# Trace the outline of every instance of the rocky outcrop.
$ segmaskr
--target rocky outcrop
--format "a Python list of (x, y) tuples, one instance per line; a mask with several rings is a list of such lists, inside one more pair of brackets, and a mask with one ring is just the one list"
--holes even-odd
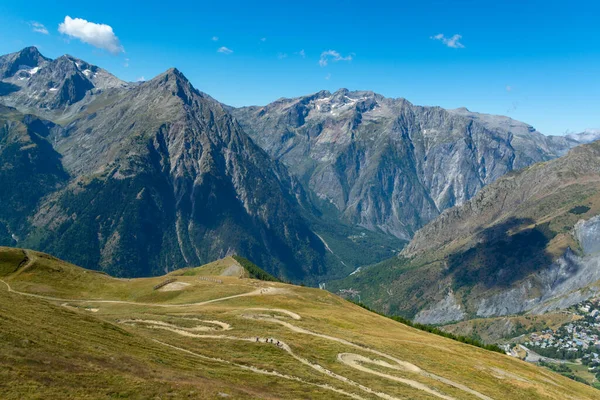
[(420, 312), (415, 316), (414, 321), (418, 323), (429, 324), (434, 324), (447, 323), (455, 321), (459, 321), (465, 318), (465, 314), (461, 306), (457, 301), (452, 291), (449, 291), (445, 298), (431, 307), (431, 308)]

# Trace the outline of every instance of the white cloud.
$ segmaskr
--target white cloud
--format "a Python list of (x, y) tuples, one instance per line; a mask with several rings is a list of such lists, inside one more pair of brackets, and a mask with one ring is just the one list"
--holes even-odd
[(212, 39), (212, 41), (218, 41), (219, 39), (219, 37), (215, 36), (213, 36)]
[(138, 82), (142, 82), (146, 81), (145, 77), (143, 76), (142, 76), (138, 78), (137, 81)]
[(282, 59), (287, 58), (288, 54), (287, 56), (287, 53), (278, 53), (278, 59)]
[(264, 37), (260, 39), (261, 42), (265, 42), (267, 39), (268, 38)]
[(66, 15), (64, 22), (59, 24), (58, 31), (61, 33), (71, 37), (77, 38), (83, 42), (99, 48), (104, 49), (114, 54), (124, 52), (124, 48), (120, 43), (111, 26), (104, 24), (98, 24), (79, 18), (72, 18)]
[(338, 52), (334, 50), (329, 50), (321, 53), (319, 64), (322, 68), (323, 67), (327, 66), (329, 61), (337, 62), (340, 61), (351, 61), (353, 58), (353, 54), (347, 55), (349, 56), (344, 57)]
[(441, 33), (434, 36), (430, 37), (430, 39), (441, 41), (443, 43), (448, 47), (453, 48), (463, 48), (465, 47), (461, 42), (460, 44), (460, 39), (462, 39), (462, 36), (458, 34), (452, 35), (454, 36), (447, 38), (443, 33), (442, 35)]
[(297, 53), (303, 58), (307, 57), (306, 56), (305, 51), (304, 49), (301, 50)]
[(223, 46), (218, 49), (217, 52), (221, 53), (226, 54), (228, 55), (233, 53), (233, 50), (232, 50), (228, 48)]
[(38, 22), (34, 21), (33, 20), (30, 24), (32, 27), (32, 31), (40, 33), (48, 35), (49, 33), (46, 27), (42, 24)]
[(325, 76), (325, 80), (330, 80), (331, 76), (331, 73), (329, 73)]
[(125, 67), (129, 67), (129, 58), (125, 58), (123, 66)]

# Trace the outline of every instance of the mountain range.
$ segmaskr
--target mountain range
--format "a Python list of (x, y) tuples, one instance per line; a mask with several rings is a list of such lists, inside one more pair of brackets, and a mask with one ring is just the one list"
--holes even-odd
[[(0, 321), (0, 336), (10, 344), (0, 349), (3, 381), (0, 398), (26, 398), (42, 393), (48, 398), (78, 397), (185, 398), (193, 397), (274, 398), (480, 398), (595, 398), (595, 390), (502, 354), (540, 357), (523, 346), (487, 344), (506, 337), (578, 321), (582, 316), (557, 311), (583, 307), (600, 293), (600, 131), (547, 137), (528, 124), (502, 116), (414, 105), (402, 98), (390, 98), (368, 91), (324, 91), (296, 98), (283, 98), (265, 106), (231, 107), (198, 90), (174, 67), (145, 82), (124, 82), (103, 69), (68, 54), (51, 60), (30, 47), (0, 58), (0, 247), (0, 274)], [(598, 386), (591, 373), (548, 367), (577, 380)], [(295, 286), (291, 282), (329, 290)]]
[(246, 256), (278, 277), (311, 285), (346, 276), (361, 266), (379, 262), (396, 255), (417, 231), (448, 208), (466, 203), (483, 188), (509, 172), (565, 154), (571, 148), (595, 136), (546, 137), (528, 125), (509, 118), (441, 108), (416, 106), (403, 99), (389, 99), (371, 92), (325, 91), (294, 99), (282, 99), (263, 107), (232, 108), (195, 89), (180, 71), (173, 68), (144, 83), (125, 83), (101, 68), (67, 55), (52, 60), (41, 55), (36, 48), (32, 47), (0, 57), (0, 142), (2, 203), (10, 205), (0, 212), (0, 244), (44, 250), (87, 268), (98, 269), (120, 276), (149, 276), (235, 254)]
[(474, 113), (466, 109), (446, 110), (442, 108), (416, 106), (404, 99), (390, 99), (374, 93), (362, 91), (353, 92), (343, 89), (333, 93), (324, 91), (308, 96), (291, 99), (282, 99), (263, 107), (249, 107), (231, 110), (249, 135), (276, 160), (281, 160), (305, 186), (324, 210), (330, 209), (342, 219), (373, 231), (381, 231), (405, 240), (410, 240), (416, 231), (448, 208), (462, 204), (473, 196), (483, 187), (509, 172), (542, 161), (546, 161), (562, 155), (570, 148), (593, 137), (544, 136), (529, 125), (505, 117)]
[[(325, 247), (300, 214), (303, 192), (282, 166), (272, 160), (245, 135), (237, 123), (218, 102), (193, 88), (179, 71), (172, 69), (143, 84), (135, 85), (124, 84), (97, 68), (67, 56), (51, 61), (30, 48), (17, 55), (4, 56), (1, 62), (6, 84), (18, 88), (2, 97), (2, 140), (3, 178), (10, 189), (4, 193), (24, 212), (3, 220), (3, 230), (19, 244), (50, 251), (82, 265), (126, 276), (150, 275), (238, 252), (269, 266), (272, 271), (291, 279), (322, 275), (327, 263)], [(29, 112), (55, 118), (55, 122), (32, 116)], [(35, 193), (22, 193), (31, 185)], [(44, 168), (50, 163), (55, 169)]]

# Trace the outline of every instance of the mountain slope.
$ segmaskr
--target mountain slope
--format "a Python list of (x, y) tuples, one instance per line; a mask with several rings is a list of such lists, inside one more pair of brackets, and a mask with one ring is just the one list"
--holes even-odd
[(419, 331), (369, 312), (322, 290), (228, 276), (201, 279), (176, 271), (164, 277), (124, 280), (76, 267), (44, 254), (25, 250), (0, 248), (0, 319), (9, 323), (0, 324), (0, 333), (4, 345), (0, 347), (1, 397), (6, 399), (83, 397), (92, 399), (111, 397), (148, 398), (226, 398), (421, 399), (592, 399), (598, 397), (595, 389), (510, 357)]
[(28, 225), (27, 217), (33, 213), (43, 197), (66, 184), (68, 177), (67, 172), (63, 169), (60, 156), (46, 139), (50, 133), (57, 128), (53, 123), (39, 119), (33, 116), (20, 114), (17, 110), (0, 105), (0, 188), (0, 205), (0, 243), (15, 244), (26, 234)]
[(323, 244), (311, 231), (300, 215), (293, 183), (284, 168), (271, 161), (242, 131), (237, 124), (217, 102), (194, 89), (179, 71), (171, 70), (154, 79), (113, 97), (107, 97), (102, 106), (81, 114), (61, 132), (48, 137), (62, 156), (63, 166), (74, 178), (66, 188), (50, 196), (32, 218), (34, 230), (27, 242), (40, 249), (53, 252), (87, 267), (97, 267), (120, 275), (135, 276), (155, 274), (180, 266), (198, 264), (220, 256), (238, 252), (269, 266), (275, 274), (298, 280), (325, 274), (326, 256)]
[[(154, 275), (185, 266), (196, 265), (225, 255), (239, 254), (265, 266), (270, 273), (286, 279), (316, 284), (321, 277), (339, 273), (336, 269), (350, 272), (355, 266), (346, 266), (326, 249), (324, 242), (313, 231), (306, 215), (312, 215), (311, 205), (298, 182), (289, 175), (285, 167), (275, 162), (250, 139), (220, 103), (195, 89), (179, 71), (172, 69), (147, 82), (128, 85), (99, 68), (68, 55), (50, 61), (32, 47), (20, 52), (0, 57), (0, 70), (5, 84), (17, 89), (0, 94), (0, 104), (13, 105), (19, 110), (3, 108), (6, 121), (0, 139), (6, 143), (1, 149), (4, 168), (0, 170), (0, 182), (6, 182), (8, 189), (2, 194), (13, 208), (0, 212), (0, 244), (21, 245), (51, 252), (78, 264), (124, 276)], [(29, 112), (48, 117), (54, 122), (32, 116)]]
[(408, 241), (415, 231), (437, 216), (443, 210), (463, 203), (485, 186), (510, 171), (559, 156), (579, 142), (574, 138), (546, 137), (529, 125), (504, 117), (473, 113), (465, 109), (447, 110), (437, 107), (422, 107), (413, 105), (404, 99), (389, 99), (375, 93), (342, 89), (334, 93), (325, 91), (295, 99), (282, 99), (263, 107), (247, 107), (231, 110), (234, 115), (253, 139), (272, 156), (281, 161), (324, 203), (330, 203), (344, 220), (373, 231), (382, 231)]
[(461, 206), (450, 209), (419, 231), (400, 257), (362, 271), (343, 281), (330, 285), (332, 290), (351, 288), (369, 303), (393, 313), (400, 313), (427, 323), (443, 323), (475, 317), (487, 317), (527, 312), (539, 313), (570, 306), (590, 297), (600, 290), (600, 262), (597, 230), (600, 224), (600, 143), (596, 142), (572, 149), (566, 156), (511, 173), (483, 189), (472, 199)]

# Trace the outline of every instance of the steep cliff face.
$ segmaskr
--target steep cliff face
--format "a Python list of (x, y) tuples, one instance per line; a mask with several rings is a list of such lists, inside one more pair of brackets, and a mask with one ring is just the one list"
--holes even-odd
[(542, 312), (566, 307), (590, 297), (600, 289), (599, 246), (595, 233), (600, 229), (600, 142), (578, 146), (561, 158), (529, 167), (517, 172), (511, 173), (486, 187), (465, 204), (448, 210), (418, 232), (398, 258), (361, 271), (353, 276), (329, 285), (332, 290), (351, 288), (361, 295), (362, 300), (389, 312), (404, 314), (424, 323), (445, 323), (462, 318), (499, 316), (525, 312)]
[(263, 107), (250, 107), (231, 110), (244, 128), (260, 146), (275, 158), (280, 160), (321, 199), (334, 205), (345, 220), (372, 230), (378, 230), (409, 240), (415, 231), (437, 216), (444, 209), (464, 203), (485, 186), (510, 171), (557, 157), (579, 142), (574, 139), (546, 137), (528, 125), (508, 118), (472, 113), (465, 109), (447, 110), (437, 107), (418, 107), (403, 99), (389, 99), (371, 92), (352, 92), (341, 90), (334, 93), (323, 91), (307, 97), (280, 100)]

